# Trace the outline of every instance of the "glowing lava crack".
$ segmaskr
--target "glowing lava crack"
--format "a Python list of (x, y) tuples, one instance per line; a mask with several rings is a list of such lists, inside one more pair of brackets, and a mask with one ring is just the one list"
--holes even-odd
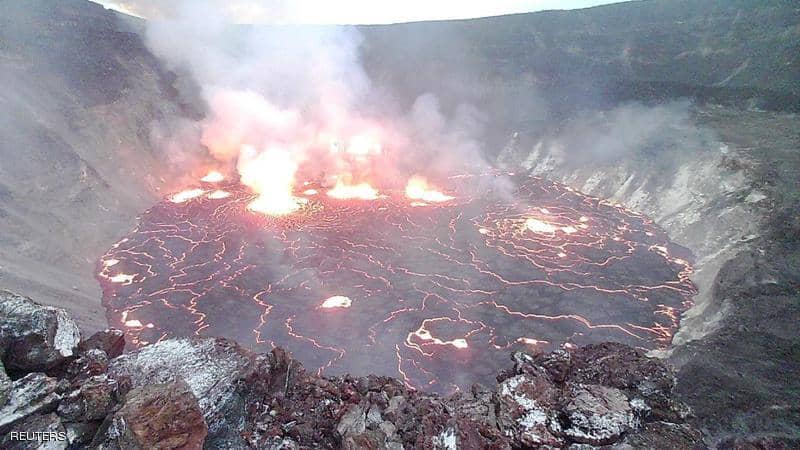
[(327, 374), (370, 373), (399, 376), (410, 386), (447, 393), (475, 382), (491, 383), (498, 370), (506, 366), (510, 349), (579, 344), (611, 340), (646, 348), (666, 346), (694, 292), (687, 251), (671, 243), (653, 221), (615, 205), (575, 193), (566, 187), (537, 179), (516, 180), (519, 187), (513, 195), (462, 196), (478, 175), (451, 178), (452, 196), (428, 189), (419, 179), (409, 186), (410, 193), (369, 191), (363, 186), (341, 196), (317, 194), (328, 191), (321, 185), (307, 182), (297, 195), (296, 212), (270, 218), (247, 209), (257, 194), (238, 184), (212, 179), (213, 185), (174, 195), (142, 214), (139, 225), (104, 255), (97, 268), (111, 325), (125, 328), (132, 345), (145, 345), (173, 335), (223, 335), (262, 351), (282, 345), (307, 365)]

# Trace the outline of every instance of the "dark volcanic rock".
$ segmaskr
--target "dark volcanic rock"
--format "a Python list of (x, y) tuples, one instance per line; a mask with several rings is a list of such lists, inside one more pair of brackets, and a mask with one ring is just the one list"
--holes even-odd
[(33, 414), (52, 412), (57, 406), (61, 396), (57, 393), (58, 381), (41, 373), (31, 373), (13, 382), (7, 394), (7, 398), (0, 406), (0, 433), (5, 433), (11, 426)]
[(646, 356), (642, 350), (615, 343), (603, 343), (581, 347), (574, 352), (571, 358), (570, 379), (575, 382), (587, 384), (599, 384), (623, 390), (631, 399), (640, 399), (642, 403), (637, 406), (638, 400), (634, 404), (642, 417), (647, 421), (681, 421), (687, 417), (690, 411), (686, 405), (675, 400), (672, 395), (676, 382), (674, 372), (660, 361)]
[(698, 430), (686, 424), (679, 424), (664, 422), (653, 422), (644, 425), (642, 429), (636, 433), (628, 434), (622, 442), (612, 448), (625, 449), (683, 450), (706, 448), (702, 443), (702, 435)]
[(80, 354), (78, 358), (70, 363), (66, 371), (67, 375), (71, 377), (80, 379), (105, 373), (109, 365), (109, 359), (107, 355), (103, 350), (93, 349)]
[(62, 309), (39, 305), (28, 298), (5, 291), (0, 291), (0, 346), (4, 351), (3, 361), (8, 371), (47, 371), (58, 366), (74, 355), (80, 339), (80, 332), (77, 325)]
[(659, 361), (645, 356), (644, 351), (613, 342), (599, 344), (587, 345), (574, 351), (571, 358), (572, 362), (569, 378), (575, 382), (591, 384), (600, 384), (626, 390), (637, 389), (644, 383), (648, 383), (655, 388), (668, 391), (674, 387), (675, 379), (669, 368)]
[[(580, 444), (605, 445), (619, 443), (624, 437), (636, 434), (642, 419), (653, 420), (648, 398), (670, 399), (672, 383), (668, 367), (626, 346), (608, 345), (544, 355), (513, 354), (514, 368), (503, 375), (495, 392), (476, 385), (469, 391), (446, 398), (411, 390), (394, 378), (371, 376), (357, 378), (346, 376), (328, 379), (306, 372), (302, 365), (280, 348), (258, 357), (222, 339), (185, 339), (164, 341), (112, 360), (109, 370), (110, 377), (129, 378), (134, 386), (143, 386), (163, 380), (185, 380), (196, 395), (211, 431), (205, 446), (273, 448), (426, 449), (503, 449)], [(673, 424), (690, 439), (695, 430), (683, 424), (682, 415), (674, 414), (674, 423), (651, 427), (649, 440), (655, 440)]]
[(537, 365), (543, 367), (551, 378), (557, 382), (564, 382), (570, 374), (570, 372), (572, 365), (572, 353), (564, 349), (559, 349), (547, 354), (539, 354), (534, 357)]
[[(36, 449), (57, 450), (62, 450), (68, 448), (68, 441), (65, 439), (66, 435), (66, 430), (57, 414), (50, 413), (48, 414), (37, 414), (31, 415), (11, 427), (5, 435), (0, 440), (0, 448), (7, 450), (32, 450)], [(30, 440), (12, 440), (9, 432), (32, 433), (41, 433), (41, 440), (34, 439)]]
[(504, 380), (498, 388), (498, 415), (500, 428), (506, 436), (512, 437), (516, 446), (557, 446), (565, 444), (564, 440), (557, 436), (561, 430), (561, 425), (558, 419), (558, 405), (561, 394), (558, 388), (543, 374), (533, 375), (521, 374)]
[(510, 449), (511, 445), (500, 429), (496, 414), (495, 393), (479, 385), (474, 385), (469, 393), (455, 394), (451, 400), (454, 419), (454, 428), (457, 440), (463, 449), (491, 448), (496, 449)]
[[(588, 108), (605, 99), (654, 101), (691, 96), (701, 101), (797, 111), (800, 92), (796, 28), (800, 14), (791, 0), (764, 0), (759, 2), (724, 0), (652, 0), (644, 2), (627, 2), (573, 11), (552, 11), (459, 21), (423, 22), (361, 28), (366, 44), (363, 58), (370, 77), (400, 91), (403, 96), (413, 99), (425, 92), (433, 92), (446, 101), (475, 103), (502, 124), (531, 122), (531, 109), (544, 98), (554, 110)], [(481, 68), (480, 76), (469, 69)]]
[(124, 332), (117, 329), (106, 329), (96, 333), (87, 339), (81, 342), (78, 348), (79, 352), (86, 352), (90, 350), (102, 350), (110, 358), (114, 358), (122, 354), (125, 344)]
[(109, 419), (93, 444), (103, 448), (180, 449), (197, 449), (202, 448), (208, 429), (203, 417), (203, 412), (198, 405), (196, 398), (186, 383), (151, 384), (135, 389), (129, 393), (122, 409)]
[(1, 359), (0, 361), (0, 405), (4, 404), (8, 397), (8, 392), (12, 385), (11, 379), (8, 377)]
[(564, 409), (568, 425), (562, 432), (575, 442), (596, 445), (603, 445), (610, 444), (618, 440), (622, 434), (635, 427), (636, 423), (632, 408), (625, 394), (617, 388), (598, 385), (571, 385), (570, 390), (571, 400)]
[(67, 439), (70, 444), (71, 448), (83, 448), (89, 445), (92, 441), (101, 423), (99, 422), (64, 422), (62, 421), (67, 434)]
[(58, 414), (66, 420), (75, 422), (98, 421), (103, 419), (112, 412), (120, 399), (119, 384), (117, 380), (109, 378), (105, 373), (81, 382), (79, 388), (65, 396), (58, 407)]
[(179, 339), (163, 341), (143, 348), (135, 352), (123, 355), (111, 361), (108, 373), (110, 377), (119, 380), (126, 378), (130, 380), (133, 388), (156, 384), (185, 381), (196, 397), (208, 425), (209, 439), (238, 440), (238, 435), (243, 425), (244, 415), (244, 405), (242, 395), (238, 388), (240, 380), (244, 377), (253, 364), (255, 355), (232, 342), (221, 338)]
[(783, 436), (763, 436), (759, 437), (753, 437), (747, 438), (743, 437), (726, 439), (720, 442), (717, 448), (721, 450), (787, 450), (800, 448), (800, 439)]

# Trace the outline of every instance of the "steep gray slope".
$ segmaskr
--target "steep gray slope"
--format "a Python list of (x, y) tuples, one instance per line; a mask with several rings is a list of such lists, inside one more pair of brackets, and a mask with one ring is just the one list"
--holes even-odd
[(365, 64), (373, 79), (392, 88), (400, 98), (411, 100), (431, 89), (447, 104), (469, 101), (480, 106), (493, 118), (491, 136), (496, 144), (512, 131), (534, 135), (550, 125), (548, 119), (569, 116), (584, 108), (606, 107), (625, 100), (658, 101), (688, 97), (704, 102), (798, 112), (800, 97), (800, 11), (792, 0), (643, 0), (572, 11), (556, 11), (470, 20), (363, 27)]
[(41, 2), (1, 1), (0, 6), (0, 118), (0, 275), (1, 287), (36, 295), (41, 301), (68, 307), (83, 327), (91, 330), (104, 325), (99, 289), (92, 275), (97, 257), (134, 223), (135, 215), (156, 201), (158, 188), (165, 184), (162, 159), (150, 139), (152, 121), (182, 115), (168, 82), (154, 57), (146, 50), (137, 35), (119, 31), (115, 17), (98, 5), (83, 1)]
[[(556, 89), (554, 99), (587, 101), (579, 95), (593, 88), (613, 99), (682, 96), (689, 95), (740, 104), (751, 103), (768, 109), (797, 110), (800, 93), (800, 47), (798, 43), (800, 14), (795, 1), (783, 0), (750, 1), (746, 0), (643, 0), (570, 11), (555, 11), (469, 20), (363, 27), (368, 65), (384, 76), (393, 79), (392, 86), (403, 86), (404, 74), (415, 74), (407, 82), (427, 75), (445, 91), (459, 88), (452, 78), (480, 83), (480, 77), (500, 77), (504, 80), (530, 81), (532, 85)], [(462, 98), (481, 94), (484, 90), (462, 91)]]

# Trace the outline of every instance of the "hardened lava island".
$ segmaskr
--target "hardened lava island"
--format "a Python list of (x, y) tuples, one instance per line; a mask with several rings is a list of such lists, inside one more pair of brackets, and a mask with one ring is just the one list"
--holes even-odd
[(800, 10), (791, 2), (647, 0), (580, 9), (471, 19), (347, 27), (244, 24), (234, 14), (259, 12), (214, 1), (168, 5), (125, 2), (131, 15), (84, 0), (0, 2), (0, 106), (0, 440), (2, 448), (520, 449), (537, 448), (677, 448), (764, 449), (800, 447), (800, 342), (798, 338), (800, 126)]

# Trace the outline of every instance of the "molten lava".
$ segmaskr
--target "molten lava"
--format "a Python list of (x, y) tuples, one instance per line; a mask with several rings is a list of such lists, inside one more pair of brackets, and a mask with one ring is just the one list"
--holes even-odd
[(202, 178), (201, 179), (202, 182), (211, 183), (218, 183), (224, 181), (225, 178), (223, 174), (217, 171), (216, 171), (211, 170), (207, 175)]
[(339, 180), (333, 188), (327, 192), (328, 196), (338, 199), (349, 199), (372, 200), (377, 200), (380, 196), (378, 190), (373, 187), (368, 183), (365, 182), (351, 185)]
[(211, 199), (223, 199), (228, 197), (232, 194), (229, 192), (222, 190), (216, 190), (208, 194), (208, 198)]
[(114, 283), (118, 283), (129, 284), (134, 280), (135, 275), (125, 274), (118, 274), (108, 278), (108, 280)]
[(434, 203), (450, 201), (454, 199), (454, 197), (446, 195), (441, 192), (434, 189), (428, 185), (427, 181), (423, 177), (415, 176), (408, 181), (405, 191), (406, 196), (411, 199)]
[(205, 191), (201, 189), (188, 189), (173, 195), (170, 199), (173, 203), (183, 203), (195, 198), (199, 197), (205, 193)]
[(343, 296), (334, 296), (328, 298), (322, 303), (321, 308), (324, 308), (328, 309), (333, 308), (349, 308), (353, 302), (350, 298)]
[(553, 234), (557, 229), (557, 227), (551, 224), (541, 220), (534, 218), (528, 218), (525, 222), (525, 226), (527, 229), (536, 233), (549, 234)]
[[(445, 189), (456, 197), (428, 208), (413, 207), (406, 193), (343, 183), (330, 191), (343, 195), (311, 195), (326, 190), (323, 182), (301, 180), (297, 198), (293, 194), (296, 163), (281, 150), (265, 150), (239, 163), (246, 186), (233, 181), (220, 182), (215, 191), (171, 196), (142, 214), (138, 226), (100, 258), (97, 269), (110, 324), (125, 329), (128, 345), (140, 346), (174, 336), (227, 336), (260, 352), (282, 345), (309, 367), (326, 374), (363, 373), (398, 376), (409, 386), (445, 393), (467, 388), (474, 382), (491, 384), (497, 371), (507, 366), (508, 351), (535, 347), (544, 351), (563, 345), (576, 345), (613, 340), (645, 349), (666, 347), (695, 291), (689, 277), (692, 271), (689, 252), (674, 244), (650, 219), (615, 204), (584, 196), (563, 185), (519, 176), (510, 180), (517, 191), (494, 194), (473, 187), (493, 183), (500, 174), (466, 175), (448, 178)], [(372, 201), (343, 201), (339, 198), (366, 198)], [(424, 184), (421, 192), (440, 191)]]
[(277, 148), (272, 148), (259, 153), (252, 147), (244, 146), (239, 164), (239, 171), (242, 183), (257, 193), (258, 197), (248, 205), (248, 210), (273, 216), (280, 216), (289, 214), (297, 210), (301, 204), (293, 193), (294, 177), (298, 167), (290, 152)]

